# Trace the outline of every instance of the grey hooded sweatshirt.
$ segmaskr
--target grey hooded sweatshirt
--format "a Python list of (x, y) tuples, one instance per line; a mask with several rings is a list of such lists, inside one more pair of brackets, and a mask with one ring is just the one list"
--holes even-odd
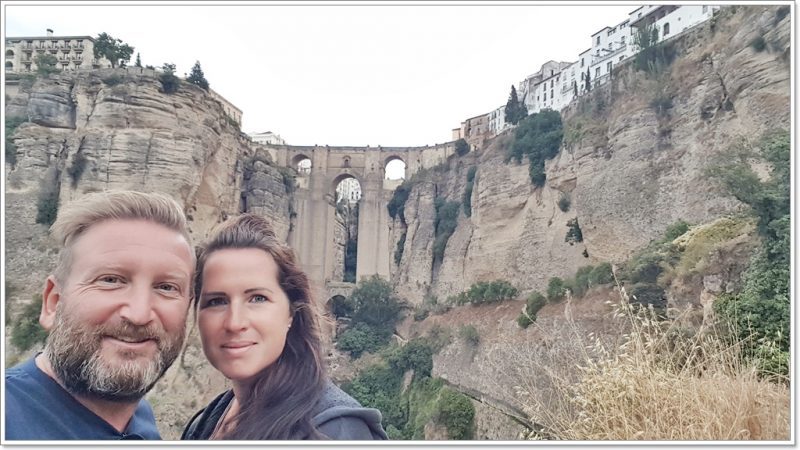
[[(321, 433), (333, 440), (388, 440), (387, 435), (381, 425), (382, 415), (377, 409), (363, 407), (354, 399), (328, 380), (320, 399), (315, 408), (312, 423)], [(221, 417), (233, 399), (233, 392), (229, 390), (216, 397), (209, 405), (198, 412), (191, 420), (181, 436), (181, 440), (205, 440), (209, 439)]]

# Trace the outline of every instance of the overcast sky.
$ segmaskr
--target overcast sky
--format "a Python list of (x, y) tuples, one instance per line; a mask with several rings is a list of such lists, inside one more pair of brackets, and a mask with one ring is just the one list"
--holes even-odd
[(416, 146), (447, 142), (462, 120), (493, 110), (506, 102), (511, 88), (549, 60), (575, 61), (579, 53), (591, 46), (590, 35), (604, 27), (616, 25), (642, 3), (618, 2), (598, 5), (565, 2), (545, 5), (528, 3), (379, 4), (282, 4), (258, 2), (232, 4), (206, 3), (159, 5), (144, 3), (115, 4), (64, 2), (45, 4), (4, 2), (5, 36), (44, 36), (48, 27), (57, 35), (97, 35), (103, 31), (135, 47), (143, 65), (177, 64), (177, 74), (186, 74), (198, 59), (211, 86), (243, 111), (243, 132), (274, 131), (293, 145)]

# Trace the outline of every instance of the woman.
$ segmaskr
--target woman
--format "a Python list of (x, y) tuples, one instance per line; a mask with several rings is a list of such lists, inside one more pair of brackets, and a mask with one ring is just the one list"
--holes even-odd
[(321, 356), (320, 317), (311, 298), (308, 279), (298, 266), (291, 249), (279, 241), (266, 219), (246, 214), (224, 222), (207, 245), (199, 250), (195, 280), (195, 311), (204, 351), (211, 364), (232, 381), (232, 389), (220, 395), (194, 416), (182, 435), (182, 439), (242, 439), (246, 440), (331, 439), (345, 440), (386, 439), (379, 410), (364, 408), (326, 378)]

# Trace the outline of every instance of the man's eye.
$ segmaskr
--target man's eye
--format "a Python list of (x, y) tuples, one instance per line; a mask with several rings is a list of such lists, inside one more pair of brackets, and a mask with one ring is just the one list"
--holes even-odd
[(165, 283), (158, 285), (158, 289), (163, 291), (170, 292), (177, 292), (179, 291), (178, 287), (172, 284), (168, 283)]
[(105, 284), (118, 284), (123, 282), (123, 279), (121, 277), (114, 275), (104, 275), (100, 277), (99, 276), (98, 281)]

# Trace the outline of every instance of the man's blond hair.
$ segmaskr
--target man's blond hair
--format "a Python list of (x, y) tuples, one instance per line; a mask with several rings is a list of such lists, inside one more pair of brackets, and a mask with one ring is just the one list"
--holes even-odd
[(62, 207), (56, 220), (50, 228), (51, 235), (63, 248), (59, 254), (58, 263), (53, 273), (59, 282), (64, 282), (69, 274), (72, 259), (71, 248), (74, 241), (90, 227), (103, 221), (125, 219), (150, 221), (178, 232), (185, 237), (194, 259), (194, 253), (183, 209), (174, 199), (165, 194), (130, 191), (106, 191), (89, 194)]

